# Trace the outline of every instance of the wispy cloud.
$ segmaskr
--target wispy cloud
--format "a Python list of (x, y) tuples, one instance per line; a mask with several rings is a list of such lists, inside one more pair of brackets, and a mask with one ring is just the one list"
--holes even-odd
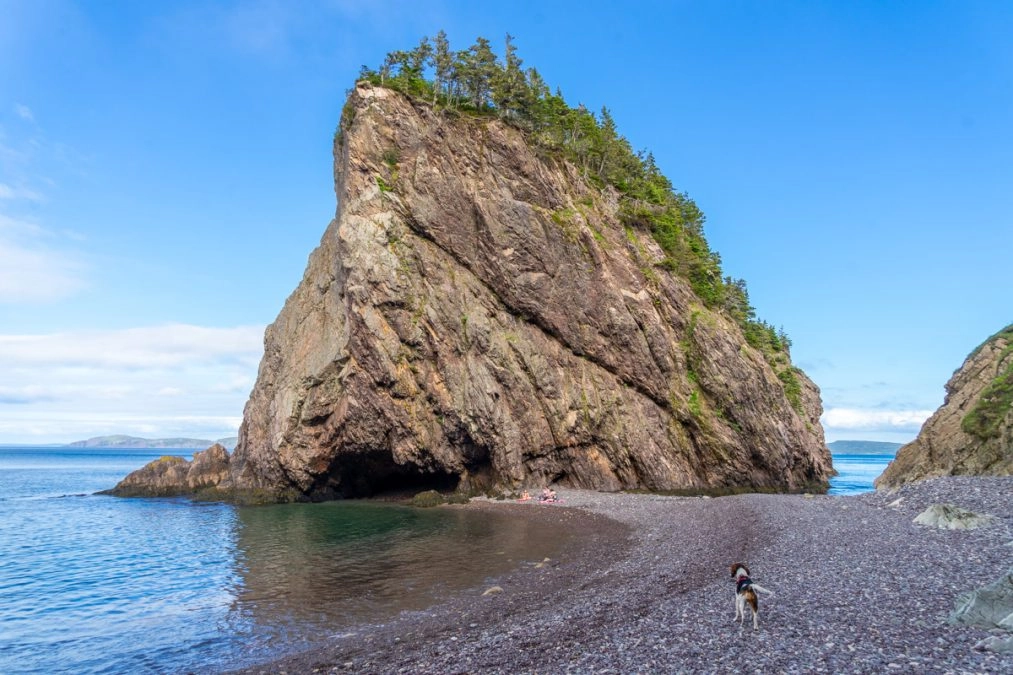
[(26, 121), (33, 122), (35, 121), (34, 115), (31, 109), (26, 105), (20, 103), (16, 103), (14, 108), (17, 115), (22, 119)]
[(78, 254), (53, 246), (62, 239), (34, 224), (7, 217), (0, 213), (0, 303), (22, 304), (26, 303), (49, 302), (66, 298), (75, 294), (87, 286), (87, 266)]
[(52, 415), (44, 412), (32, 412), (17, 420), (0, 416), (0, 442), (31, 443), (50, 443), (67, 442), (116, 433), (160, 438), (171, 437), (193, 437), (214, 440), (235, 434), (241, 422), (241, 417), (225, 415), (126, 415), (89, 414), (85, 413)]
[(896, 410), (845, 408), (832, 408), (826, 410), (822, 418), (822, 422), (828, 433), (853, 431), (890, 433), (901, 432), (917, 432), (925, 421), (935, 411), (927, 410)]
[(4, 386), (0, 386), (0, 405), (29, 405), (37, 403), (47, 403), (55, 400), (53, 393), (46, 388), (35, 385), (27, 385), (18, 387)]
[(0, 183), (0, 200), (23, 200), (37, 202), (42, 201), (43, 197), (41, 193), (23, 186), (12, 186), (5, 183)]
[(33, 335), (0, 335), (0, 370), (5, 376), (0, 391), (0, 442), (60, 442), (113, 433), (166, 436), (218, 437), (235, 434), (262, 352), (263, 326), (211, 327), (180, 324), (112, 330), (82, 331)]
[(183, 324), (170, 324), (162, 326), (99, 331), (84, 331), (38, 335), (0, 335), (0, 366), (6, 365), (116, 369), (149, 369), (229, 363), (257, 365), (262, 349), (263, 326), (243, 326), (232, 328), (213, 328)]

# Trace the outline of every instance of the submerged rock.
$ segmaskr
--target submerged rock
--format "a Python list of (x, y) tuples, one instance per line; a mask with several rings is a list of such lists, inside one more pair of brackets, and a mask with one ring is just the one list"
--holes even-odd
[(947, 475), (982, 475), (1005, 476), (1013, 475), (1013, 324), (990, 338), (970, 354), (946, 385), (946, 397), (943, 404), (925, 423), (916, 439), (898, 450), (896, 457), (875, 482), (877, 488), (892, 488), (908, 482)]

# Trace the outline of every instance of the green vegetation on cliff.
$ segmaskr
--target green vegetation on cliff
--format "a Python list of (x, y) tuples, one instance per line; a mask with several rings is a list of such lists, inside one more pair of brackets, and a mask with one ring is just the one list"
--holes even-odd
[[(1013, 359), (1010, 359), (1009, 365), (984, 389), (972, 409), (961, 419), (961, 427), (963, 431), (982, 440), (987, 440), (999, 435), (1002, 423), (1013, 407)], [(997, 362), (1006, 361), (1013, 352), (1013, 323), (992, 337), (976, 349), (972, 356), (978, 352), (984, 345), (1000, 339), (1006, 340), (1007, 345)]]
[[(770, 362), (782, 370), (781, 377), (787, 387), (798, 386), (793, 372), (783, 369), (791, 343), (786, 334), (756, 317), (743, 280), (723, 276), (719, 254), (711, 250), (703, 234), (704, 214), (687, 194), (677, 191), (659, 169), (651, 152), (635, 152), (627, 139), (620, 134), (607, 107), (597, 115), (580, 105), (571, 108), (558, 89), (553, 93), (535, 68), (523, 69), (511, 36), (506, 35), (504, 59), (494, 53), (488, 40), (480, 37), (467, 50), (452, 51), (446, 35), (442, 30), (432, 39), (424, 38), (414, 50), (390, 52), (377, 70), (363, 66), (359, 78), (454, 113), (496, 116), (525, 132), (530, 142), (546, 158), (565, 159), (581, 170), (585, 178), (600, 189), (611, 188), (619, 194), (622, 225), (649, 232), (665, 254), (663, 266), (686, 279), (707, 307), (725, 312), (740, 325), (749, 344), (764, 353)], [(352, 122), (346, 109), (336, 139), (341, 142), (341, 128)]]

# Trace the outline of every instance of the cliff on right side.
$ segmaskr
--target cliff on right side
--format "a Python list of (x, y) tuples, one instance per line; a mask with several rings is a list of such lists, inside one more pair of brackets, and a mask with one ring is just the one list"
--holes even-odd
[(946, 475), (980, 475), (1003, 476), (1013, 475), (1013, 323), (987, 340), (970, 354), (946, 385), (946, 397), (943, 404), (925, 423), (916, 439), (899, 450), (895, 459), (875, 482), (877, 489), (892, 488), (910, 482)]

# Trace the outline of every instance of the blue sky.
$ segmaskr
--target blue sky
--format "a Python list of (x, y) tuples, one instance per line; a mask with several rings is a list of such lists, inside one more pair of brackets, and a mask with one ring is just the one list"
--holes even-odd
[(509, 31), (522, 57), (573, 103), (609, 108), (633, 147), (650, 149), (678, 189), (687, 191), (707, 215), (706, 233), (729, 275), (744, 278), (759, 316), (790, 334), (794, 361), (822, 387), (827, 438), (908, 441), (943, 399), (945, 383), (972, 348), (1013, 320), (1009, 282), (1013, 221), (1013, 4), (1002, 2), (424, 2), (251, 0), (247, 2), (66, 2), (58, 0), (0, 0), (0, 305), (0, 443), (64, 442), (108, 433), (214, 438), (235, 433), (259, 363), (263, 327), (274, 319), (335, 211), (330, 147), (344, 98), (362, 64), (377, 65), (390, 50), (410, 47), (443, 27), (458, 50), (482, 34), (498, 45)]

